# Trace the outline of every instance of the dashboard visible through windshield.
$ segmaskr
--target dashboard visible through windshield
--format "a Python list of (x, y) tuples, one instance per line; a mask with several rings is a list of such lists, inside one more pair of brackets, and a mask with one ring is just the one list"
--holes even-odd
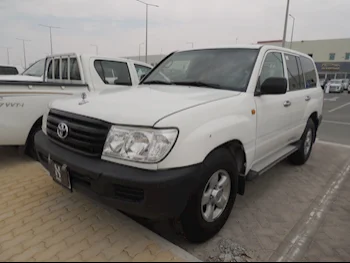
[(186, 51), (175, 53), (160, 64), (141, 84), (183, 85), (203, 87), (229, 90), (245, 92), (259, 51), (258, 49), (237, 49), (211, 49)]

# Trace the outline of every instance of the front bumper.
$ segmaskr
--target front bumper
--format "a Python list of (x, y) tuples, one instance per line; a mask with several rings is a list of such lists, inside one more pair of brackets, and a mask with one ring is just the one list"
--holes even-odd
[(38, 132), (35, 137), (35, 142), (39, 160), (47, 170), (48, 168), (48, 154), (53, 161), (67, 165), (71, 178), (73, 189), (84, 192), (90, 195), (101, 197), (107, 203), (124, 212), (141, 217), (152, 219), (163, 219), (177, 217), (183, 212), (190, 197), (197, 190), (199, 178), (201, 174), (202, 165), (200, 164), (182, 168), (152, 171), (135, 168), (81, 155), (60, 146), (52, 142), (43, 132)]

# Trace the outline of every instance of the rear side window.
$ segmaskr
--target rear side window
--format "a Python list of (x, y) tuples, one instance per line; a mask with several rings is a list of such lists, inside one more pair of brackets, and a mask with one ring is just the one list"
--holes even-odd
[(105, 84), (114, 85), (126, 85), (131, 86), (132, 84), (128, 66), (125, 62), (109, 61), (101, 60), (97, 60), (94, 62), (94, 66), (97, 72), (102, 80)]
[(53, 78), (52, 71), (53, 73), (52, 61), (51, 59), (48, 66), (48, 70), (47, 77), (48, 79), (52, 79)]
[(55, 75), (55, 79), (60, 79), (60, 61), (59, 59), (55, 59), (54, 62), (55, 62), (54, 67)]
[(286, 54), (285, 53), (285, 57), (288, 74), (289, 87), (289, 91), (293, 91), (302, 89), (304, 88), (302, 84), (303, 75), (298, 66), (297, 57), (292, 55)]
[(141, 77), (144, 75), (148, 74), (151, 69), (151, 68), (144, 66), (136, 64), (135, 65), (135, 66), (139, 80), (141, 80)]
[(78, 62), (76, 58), (70, 58), (70, 79), (73, 80), (81, 80), (80, 72)]
[(67, 80), (68, 78), (68, 60), (67, 58), (63, 58), (62, 61), (61, 68), (62, 66), (62, 78), (63, 80)]
[[(300, 59), (301, 63), (305, 78), (306, 84), (305, 83), (306, 88), (311, 88), (316, 87), (317, 82), (316, 71), (315, 67), (312, 61), (308, 58), (304, 57), (300, 57)], [(324, 74), (320, 74), (320, 77), (325, 78), (325, 76)]]
[(0, 75), (17, 75), (18, 73), (18, 72), (17, 68), (13, 67), (4, 66), (0, 66)]

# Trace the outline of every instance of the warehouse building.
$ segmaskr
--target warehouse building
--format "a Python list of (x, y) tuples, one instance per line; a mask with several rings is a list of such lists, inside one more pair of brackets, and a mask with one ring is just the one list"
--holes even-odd
[[(290, 48), (309, 55), (313, 58), (316, 64), (317, 68), (319, 72), (320, 79), (324, 79), (327, 78), (331, 79), (338, 78), (336, 79), (350, 78), (350, 38), (346, 39), (335, 39), (313, 40), (304, 40), (300, 41), (286, 42), (286, 47)], [(270, 40), (268, 41), (259, 41), (258, 44), (282, 46), (282, 40)]]

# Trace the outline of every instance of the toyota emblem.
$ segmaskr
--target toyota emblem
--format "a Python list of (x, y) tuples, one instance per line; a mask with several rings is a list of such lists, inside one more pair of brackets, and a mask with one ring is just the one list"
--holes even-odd
[(59, 138), (64, 139), (68, 136), (68, 125), (66, 123), (62, 122), (58, 124), (57, 130), (57, 134)]

